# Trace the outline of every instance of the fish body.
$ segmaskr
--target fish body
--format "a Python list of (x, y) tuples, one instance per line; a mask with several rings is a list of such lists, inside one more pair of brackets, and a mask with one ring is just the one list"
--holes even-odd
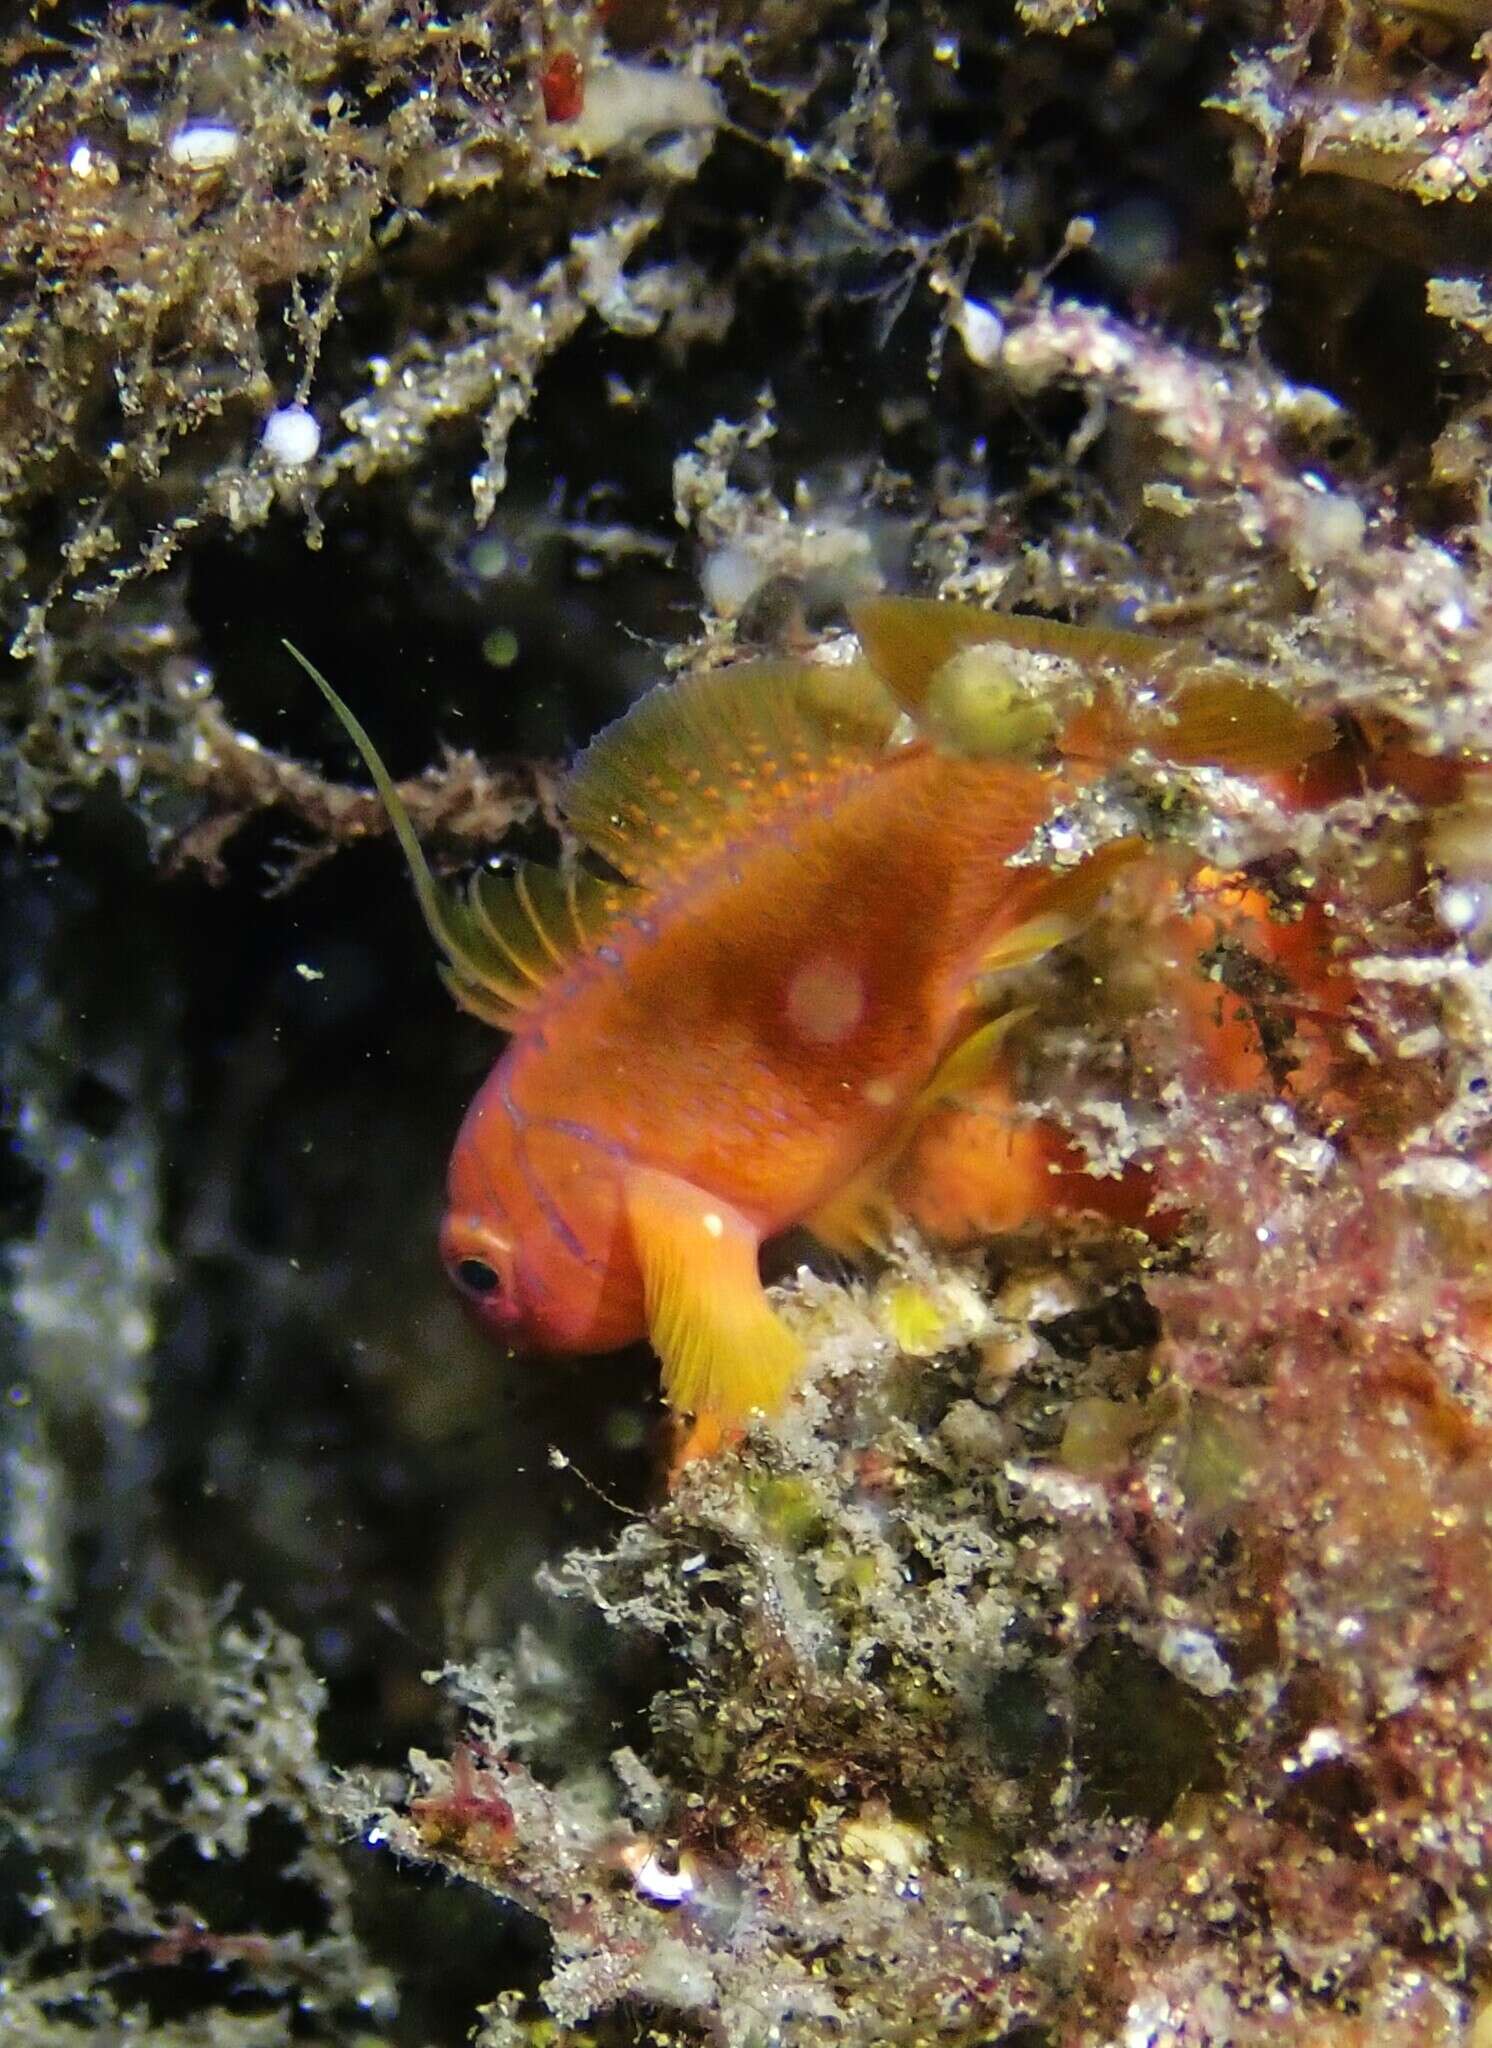
[[(1198, 671), (1155, 640), (993, 616), (970, 607), (882, 599), (856, 620), (868, 659), (845, 666), (752, 662), (652, 691), (585, 753), (560, 798), (571, 832), (606, 867), (478, 873), (462, 897), (435, 883), (369, 737), (328, 685), (316, 677), (365, 757), (399, 837), (456, 998), (511, 1037), (466, 1117), (452, 1156), (441, 1248), (453, 1278), (492, 1330), (527, 1351), (603, 1353), (647, 1335), (662, 1359), (665, 1396), (714, 1438), (783, 1401), (801, 1352), (764, 1297), (756, 1260), (762, 1241), (801, 1221), (838, 1246), (872, 1236), (887, 1184), (927, 1115), (991, 1064), (1006, 1026), (990, 1009), (990, 978), (1073, 937), (1140, 843), (1120, 840), (1059, 871), (1019, 856), (1056, 808), (1139, 740), (1179, 759), (1291, 765), (1325, 744), (1321, 730), (1255, 682)], [(1117, 668), (1160, 690), (1148, 727), (1136, 734), (1104, 679)], [(1051, 689), (1031, 685), (1031, 659), (1059, 670)]]
[(971, 1014), (971, 989), (991, 948), (1053, 890), (1046, 872), (1007, 867), (1062, 793), (1059, 777), (1022, 764), (958, 761), (914, 744), (834, 780), (779, 819), (734, 838), (640, 908), (619, 913), (600, 947), (576, 962), (524, 1017), (469, 1113), (453, 1153), (450, 1184), (450, 1250), (478, 1248), (494, 1189), (503, 1190), (509, 1241), (524, 1244), (508, 1293), (521, 1302), (528, 1341), (561, 1351), (609, 1350), (645, 1334), (642, 1269), (627, 1240), (622, 1181), (640, 1165), (716, 1195), (765, 1240), (816, 1212), (884, 1142)]

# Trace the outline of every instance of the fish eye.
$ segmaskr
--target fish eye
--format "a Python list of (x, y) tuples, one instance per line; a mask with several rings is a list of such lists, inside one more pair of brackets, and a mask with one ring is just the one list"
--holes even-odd
[(479, 1298), (489, 1297), (499, 1291), (501, 1284), (500, 1276), (490, 1264), (478, 1258), (467, 1257), (459, 1260), (452, 1267), (453, 1277), (464, 1290)]

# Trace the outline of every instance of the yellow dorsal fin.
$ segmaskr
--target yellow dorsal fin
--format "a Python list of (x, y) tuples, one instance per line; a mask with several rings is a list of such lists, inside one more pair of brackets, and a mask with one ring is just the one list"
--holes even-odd
[(680, 879), (699, 858), (781, 815), (783, 804), (867, 766), (885, 749), (897, 721), (897, 705), (865, 664), (835, 665), (785, 660), (748, 662), (691, 676), (649, 692), (587, 748), (560, 793), (561, 808), (578, 836), (631, 881), (652, 887)]
[(1167, 702), (1164, 719), (1150, 720), (1135, 736), (1160, 757), (1186, 765), (1214, 765), (1242, 774), (1290, 770), (1332, 745), (1336, 734), (1330, 718), (1298, 709), (1263, 681), (1227, 671), (1186, 681)]
[(956, 655), (973, 648), (996, 647), (1065, 659), (1087, 668), (1116, 667), (1142, 677), (1152, 676), (1177, 657), (1179, 645), (1153, 635), (1117, 628), (1072, 625), (1041, 618), (996, 613), (975, 605), (932, 599), (880, 596), (852, 607), (851, 618), (865, 656), (900, 704), (915, 717), (922, 715), (933, 680)]
[[(1017, 755), (1056, 737), (1064, 751), (1117, 759), (1138, 746), (1183, 766), (1214, 765), (1245, 774), (1294, 769), (1334, 741), (1331, 720), (1295, 707), (1266, 681), (1213, 659), (1200, 644), (1120, 628), (1085, 626), (991, 612), (972, 605), (917, 598), (876, 598), (854, 607), (852, 619), (866, 657), (899, 702), (933, 740), (966, 755)], [(1063, 659), (1081, 669), (1092, 690), (1092, 704), (1045, 705), (1028, 681), (998, 662), (1001, 650)], [(1160, 706), (1130, 715), (1112, 687), (1117, 672), (1168, 691)]]
[(464, 891), (442, 885), (431, 872), (402, 800), (365, 728), (321, 673), (287, 641), (287, 650), (323, 693), (365, 763), (405, 858), (427, 927), (443, 955), (442, 977), (459, 1004), (488, 1023), (507, 1030), (570, 961), (591, 949), (622, 906), (625, 889), (579, 869), (557, 871), (524, 861), (473, 873)]

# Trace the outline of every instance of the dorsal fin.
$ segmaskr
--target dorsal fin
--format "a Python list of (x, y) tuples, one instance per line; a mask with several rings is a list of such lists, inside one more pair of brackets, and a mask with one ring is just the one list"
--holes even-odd
[(851, 607), (851, 619), (867, 659), (903, 707), (916, 716), (922, 712), (932, 680), (957, 654), (971, 648), (990, 646), (1065, 659), (1086, 668), (1117, 667), (1147, 679), (1178, 659), (1179, 643), (1150, 634), (1118, 628), (1073, 625), (1048, 619), (993, 612), (972, 604), (933, 599), (879, 596)]
[(500, 1028), (511, 1029), (514, 1015), (530, 1008), (561, 972), (593, 949), (621, 908), (628, 893), (626, 886), (574, 867), (558, 870), (525, 859), (473, 872), (462, 895), (447, 891), (444, 914), (446, 929), (459, 937), (460, 955), (437, 933), (448, 958), (442, 974), (460, 1005)]
[[(1241, 774), (1291, 770), (1332, 744), (1335, 731), (1328, 717), (1296, 707), (1261, 675), (1213, 658), (1201, 644), (1131, 630), (993, 613), (966, 603), (897, 597), (869, 599), (852, 608), (852, 619), (866, 657), (900, 703), (930, 738), (961, 754), (1017, 754), (1056, 737), (1069, 759), (1086, 754), (1111, 763), (1138, 746), (1178, 764), (1219, 766)], [(1092, 693), (1088, 702), (1046, 703), (1017, 677), (1005, 682), (999, 650), (1061, 658), (1086, 674)], [(1130, 710), (1112, 687), (1117, 670), (1136, 681), (1161, 684), (1165, 702)]]
[(781, 814), (782, 805), (874, 761), (888, 744), (898, 719), (897, 707), (874, 673), (864, 664), (837, 665), (785, 660), (752, 661), (698, 674), (651, 690), (588, 747), (560, 792), (560, 806), (578, 836), (632, 882), (653, 888), (678, 879), (702, 856)]
[(559, 872), (525, 860), (475, 872), (463, 890), (443, 886), (432, 874), (403, 803), (366, 730), (321, 673), (288, 641), (285, 647), (323, 693), (365, 763), (407, 863), (425, 921), (443, 956), (442, 977), (460, 1005), (497, 1028), (511, 1029), (517, 1017), (535, 1004), (545, 987), (577, 957), (591, 950), (622, 906), (626, 887), (572, 867)]

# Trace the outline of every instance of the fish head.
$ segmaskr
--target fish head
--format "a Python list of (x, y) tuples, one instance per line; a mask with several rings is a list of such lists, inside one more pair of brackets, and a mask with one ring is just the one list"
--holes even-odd
[(618, 1256), (623, 1221), (616, 1164), (588, 1133), (524, 1118), (512, 1104), (501, 1062), (468, 1111), (451, 1156), (440, 1247), (447, 1274), (475, 1316), (494, 1338), (516, 1351), (544, 1354), (602, 1352), (633, 1342), (645, 1331), (640, 1285), (631, 1261)]
[(523, 1303), (518, 1246), (504, 1219), (491, 1203), (476, 1204), (458, 1200), (448, 1207), (440, 1231), (440, 1254), (448, 1277), (479, 1322), (495, 1337), (516, 1348), (532, 1348)]

